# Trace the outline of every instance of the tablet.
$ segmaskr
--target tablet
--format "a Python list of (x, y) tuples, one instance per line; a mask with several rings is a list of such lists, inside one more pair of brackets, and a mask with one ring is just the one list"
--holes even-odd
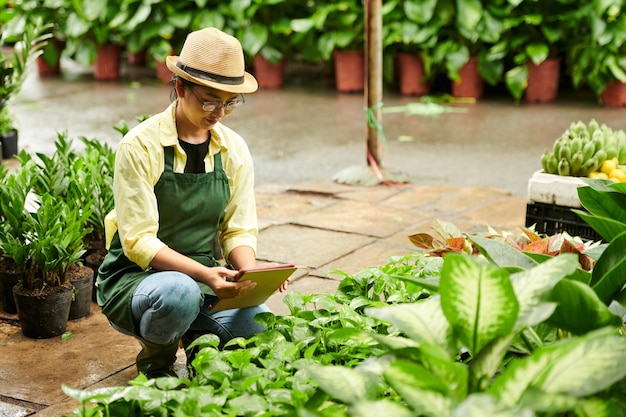
[(257, 306), (263, 303), (272, 295), (276, 292), (282, 283), (286, 280), (298, 269), (294, 264), (277, 265), (273, 264), (268, 266), (261, 266), (249, 269), (240, 270), (238, 281), (242, 281), (249, 280), (258, 283), (254, 288), (234, 298), (226, 299), (221, 299), (212, 307), (211, 311), (220, 311), (230, 309), (243, 308)]

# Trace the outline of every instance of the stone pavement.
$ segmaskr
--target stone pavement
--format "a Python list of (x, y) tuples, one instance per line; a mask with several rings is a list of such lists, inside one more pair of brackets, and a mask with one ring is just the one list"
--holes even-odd
[[(412, 184), (401, 186), (378, 185), (369, 187), (339, 184), (334, 182), (323, 181), (292, 185), (265, 185), (257, 187), (257, 200), (260, 231), (258, 258), (262, 261), (293, 263), (307, 267), (298, 270), (287, 292), (320, 293), (336, 290), (340, 277), (332, 270), (339, 270), (353, 274), (367, 267), (385, 264), (390, 256), (403, 255), (415, 249), (407, 236), (420, 232), (432, 232), (433, 220), (439, 219), (454, 223), (464, 232), (482, 232), (489, 225), (495, 229), (517, 231), (524, 223), (527, 199), (513, 196), (509, 191), (491, 188), (443, 186)], [(136, 376), (134, 361), (140, 347), (133, 338), (120, 334), (110, 327), (95, 303), (88, 317), (69, 322), (68, 329), (74, 336), (64, 342), (59, 338), (36, 340), (25, 338), (19, 329), (16, 316), (0, 312), (0, 417), (19, 417), (23, 416), (54, 417), (70, 414), (79, 404), (61, 392), (62, 383), (76, 388), (91, 389), (125, 384)], [(278, 315), (289, 312), (282, 302), (283, 294), (276, 294), (269, 301), (270, 308)], [(184, 373), (184, 352), (179, 350), (177, 369)]]

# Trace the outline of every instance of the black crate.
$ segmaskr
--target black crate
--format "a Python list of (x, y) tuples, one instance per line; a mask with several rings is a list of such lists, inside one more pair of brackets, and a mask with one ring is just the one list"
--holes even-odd
[(534, 223), (536, 232), (549, 235), (565, 232), (572, 236), (578, 236), (585, 240), (591, 240), (595, 241), (602, 240), (601, 236), (574, 212), (571, 207), (560, 206), (536, 202), (530, 202), (527, 204), (526, 219), (526, 227), (531, 227)]

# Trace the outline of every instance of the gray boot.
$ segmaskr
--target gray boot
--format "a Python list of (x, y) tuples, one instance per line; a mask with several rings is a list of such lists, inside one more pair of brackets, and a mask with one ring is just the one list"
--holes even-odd
[(161, 345), (153, 343), (141, 338), (137, 338), (143, 348), (136, 357), (137, 372), (145, 374), (149, 379), (165, 376), (170, 376), (177, 377), (173, 367), (176, 360), (176, 355), (179, 345), (178, 341), (168, 345)]

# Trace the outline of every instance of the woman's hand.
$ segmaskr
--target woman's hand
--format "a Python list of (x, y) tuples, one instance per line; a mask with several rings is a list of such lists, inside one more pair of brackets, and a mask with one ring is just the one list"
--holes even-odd
[(281, 293), (286, 291), (289, 284), (290, 283), (290, 279), (289, 278), (283, 282), (279, 288), (279, 292), (281, 292)]
[(219, 299), (224, 299), (233, 298), (255, 287), (257, 283), (250, 281), (245, 281), (237, 282), (235, 281), (239, 273), (240, 272), (221, 267), (211, 267), (206, 269), (207, 271), (205, 276), (203, 277), (203, 281), (213, 290)]

